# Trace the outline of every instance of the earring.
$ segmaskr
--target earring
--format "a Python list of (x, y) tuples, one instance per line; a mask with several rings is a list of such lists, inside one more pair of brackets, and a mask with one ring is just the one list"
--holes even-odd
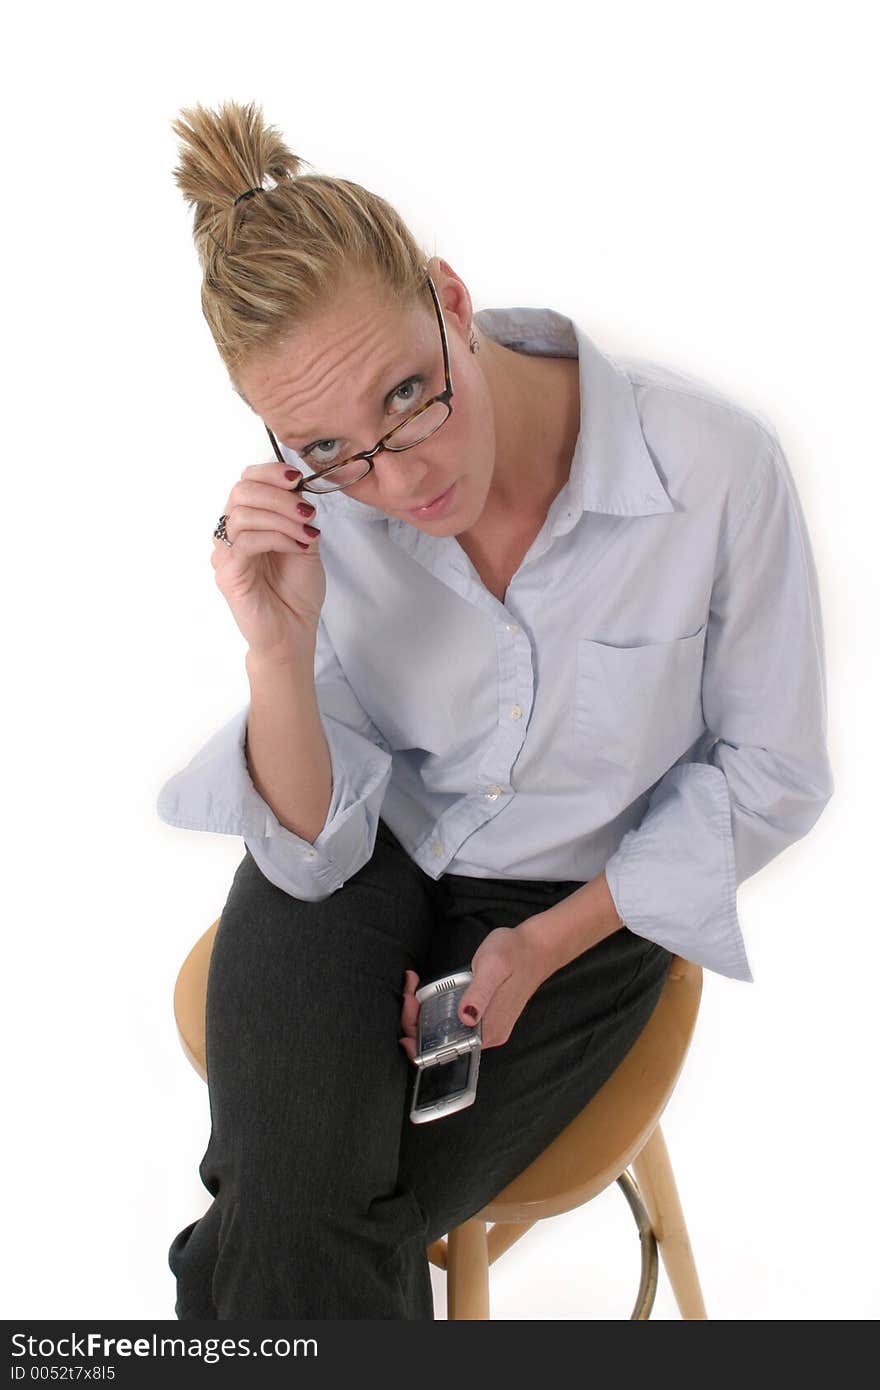
[(477, 353), (479, 350), (479, 344), (472, 330), (470, 338), (470, 344), (469, 344), (471, 353)]

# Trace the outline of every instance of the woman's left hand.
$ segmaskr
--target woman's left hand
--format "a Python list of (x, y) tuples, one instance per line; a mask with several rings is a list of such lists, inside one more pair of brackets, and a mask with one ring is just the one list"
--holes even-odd
[[(508, 1040), (515, 1024), (527, 1002), (552, 971), (546, 955), (535, 943), (535, 939), (524, 935), (519, 928), (501, 927), (490, 932), (474, 954), (470, 967), (473, 977), (459, 1004), (459, 1018), (465, 1025), (473, 1026), (482, 1018), (482, 1048), (500, 1046)], [(403, 1034), (399, 1041), (412, 1061), (415, 1056), (419, 1002), (414, 998), (420, 977), (409, 969), (405, 975), (401, 1023)]]

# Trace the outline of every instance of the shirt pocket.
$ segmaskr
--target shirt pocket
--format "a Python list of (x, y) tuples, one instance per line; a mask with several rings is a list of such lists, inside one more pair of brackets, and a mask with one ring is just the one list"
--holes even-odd
[(702, 672), (706, 622), (697, 631), (676, 639), (621, 647), (588, 638), (577, 639), (573, 724), (577, 766), (612, 775), (618, 781), (625, 781), (631, 799), (653, 784), (691, 745), (705, 729), (701, 696)]

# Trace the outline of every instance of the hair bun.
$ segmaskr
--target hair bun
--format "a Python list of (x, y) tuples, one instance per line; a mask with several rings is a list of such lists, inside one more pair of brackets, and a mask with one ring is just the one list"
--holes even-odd
[(213, 110), (201, 105), (182, 108), (171, 125), (180, 140), (179, 163), (172, 174), (187, 203), (195, 209), (192, 233), (202, 270), (201, 308), (235, 389), (247, 400), (240, 378), (245, 367), (286, 345), (292, 330), (334, 302), (354, 275), (371, 280), (379, 295), (399, 306), (418, 305), (433, 318), (433, 305), (426, 302), (428, 256), (395, 208), (379, 195), (350, 180), (320, 174), (289, 148), (276, 128), (266, 124), (259, 106), (228, 101)]
[(267, 176), (276, 182), (297, 176), (306, 162), (291, 151), (276, 128), (265, 123), (261, 109), (254, 103), (242, 104), (226, 100), (215, 111), (200, 105), (182, 108), (171, 129), (180, 137), (179, 162), (172, 174), (186, 201), (195, 208), (195, 232), (197, 239), (208, 221), (227, 218), (227, 246), (241, 215), (243, 199), (253, 197), (256, 191), (270, 191), (262, 187)]

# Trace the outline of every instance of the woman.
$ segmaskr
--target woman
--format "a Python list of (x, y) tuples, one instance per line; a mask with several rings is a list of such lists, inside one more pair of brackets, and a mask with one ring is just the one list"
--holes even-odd
[[(651, 1017), (675, 952), (731, 978), (752, 979), (736, 913), (736, 886), (811, 827), (834, 789), (825, 748), (824, 654), (813, 558), (791, 475), (773, 428), (702, 383), (649, 363), (612, 361), (568, 318), (550, 309), (473, 310), (466, 285), (442, 258), (427, 258), (389, 203), (349, 181), (300, 173), (302, 164), (254, 107), (184, 110), (178, 184), (194, 208), (204, 311), (234, 387), (266, 427), (274, 457), (242, 470), (215, 529), (211, 564), (246, 645), (250, 702), (159, 794), (158, 813), (171, 824), (243, 835), (246, 844), (216, 934), (208, 985), (207, 1053), (212, 1132), (199, 1172), (214, 1204), (172, 1242), (178, 1317), (433, 1318), (427, 1244), (479, 1210), (552, 1142), (614, 1070)], [(474, 972), (458, 1017), (483, 1031), (476, 1102), (428, 1125), (410, 1123), (418, 984), (467, 966)]]

